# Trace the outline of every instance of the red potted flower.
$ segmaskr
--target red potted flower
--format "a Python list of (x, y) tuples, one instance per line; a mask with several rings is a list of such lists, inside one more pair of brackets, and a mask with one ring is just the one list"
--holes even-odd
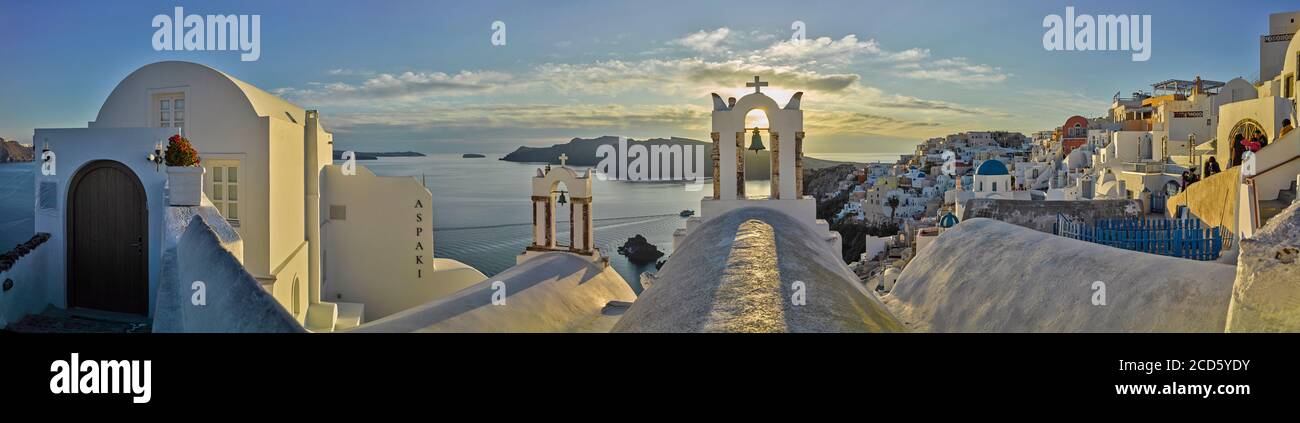
[(200, 166), (200, 159), (198, 153), (193, 147), (189, 140), (178, 134), (170, 137), (164, 155), (164, 162), (167, 167), (168, 180), (167, 185), (169, 204), (173, 206), (196, 206), (201, 203), (204, 168)]

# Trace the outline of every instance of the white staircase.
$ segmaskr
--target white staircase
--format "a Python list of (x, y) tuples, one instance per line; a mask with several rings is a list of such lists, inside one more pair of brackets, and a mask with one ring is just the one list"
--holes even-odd
[(364, 311), (364, 304), (358, 303), (347, 303), (320, 302), (309, 305), (305, 322), (305, 328), (312, 332), (322, 333), (342, 331), (356, 327), (361, 324)]

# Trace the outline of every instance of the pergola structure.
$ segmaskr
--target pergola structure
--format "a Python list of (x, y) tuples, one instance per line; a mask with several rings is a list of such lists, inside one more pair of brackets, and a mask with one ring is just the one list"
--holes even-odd
[(1169, 94), (1176, 94), (1189, 95), (1196, 89), (1199, 82), (1201, 92), (1208, 93), (1217, 93), (1219, 89), (1226, 85), (1224, 82), (1207, 80), (1197, 78), (1196, 80), (1188, 80), (1172, 79), (1152, 84), (1154, 95), (1157, 96)]

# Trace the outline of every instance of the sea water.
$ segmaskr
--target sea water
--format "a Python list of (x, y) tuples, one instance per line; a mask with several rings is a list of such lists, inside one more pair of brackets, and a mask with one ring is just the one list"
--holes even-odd
[[(458, 154), (435, 154), (430, 156), (385, 158), (357, 162), (381, 176), (408, 176), (421, 181), (433, 194), (434, 255), (463, 262), (490, 276), (509, 268), (531, 240), (531, 177), (544, 165), (500, 161), (498, 155), (489, 155), (485, 158), (463, 158)], [(595, 242), (603, 254), (611, 258), (611, 266), (639, 293), (641, 272), (655, 272), (654, 263), (633, 264), (616, 251), (630, 236), (642, 235), (668, 257), (672, 252), (672, 235), (676, 229), (684, 227), (686, 221), (678, 213), (687, 209), (699, 212), (700, 200), (712, 191), (711, 180), (692, 192), (684, 182), (635, 182), (595, 179), (593, 183), (593, 211)], [(5, 251), (30, 238), (34, 232), (34, 176), (37, 168), (31, 163), (0, 164), (0, 251)], [(568, 240), (568, 206), (561, 206), (557, 212), (557, 238)], [(767, 180), (746, 181), (746, 192), (760, 195), (769, 191)], [(825, 157), (832, 160), (869, 161), (873, 159), (887, 159), (889, 155), (832, 157)]]
[[(434, 256), (454, 259), (470, 265), (491, 276), (515, 265), (515, 259), (531, 241), (531, 179), (544, 164), (519, 163), (500, 161), (496, 155), (480, 158), (464, 158), (456, 154), (436, 154), (423, 157), (400, 157), (358, 162), (380, 176), (410, 176), (422, 181), (433, 195)], [(713, 192), (708, 181), (699, 190), (689, 191), (685, 182), (637, 182), (594, 179), (592, 208), (596, 246), (611, 259), (611, 266), (639, 293), (641, 289), (640, 273), (655, 270), (654, 263), (633, 264), (616, 251), (628, 238), (641, 234), (667, 256), (672, 252), (673, 231), (686, 225), (679, 213), (686, 209), (698, 211), (702, 197)], [(568, 206), (557, 206), (557, 239), (568, 240)], [(749, 181), (746, 188), (751, 192), (767, 191), (767, 181)], [(572, 167), (581, 173), (587, 168)]]
[(28, 241), (34, 234), (34, 216), (35, 182), (34, 177), (38, 168), (31, 162), (23, 163), (8, 163), (0, 164), (0, 253), (8, 251), (17, 245)]

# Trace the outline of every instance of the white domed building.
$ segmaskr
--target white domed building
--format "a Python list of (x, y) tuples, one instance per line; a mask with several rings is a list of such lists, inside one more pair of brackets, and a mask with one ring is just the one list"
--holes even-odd
[(973, 189), (975, 198), (1013, 199), (1012, 177), (1005, 164), (996, 159), (989, 159), (981, 163), (975, 172)]
[(1005, 163), (994, 158), (982, 161), (976, 168), (969, 191), (960, 191), (956, 192), (954, 204), (956, 211), (956, 216), (963, 216), (967, 201), (976, 198), (982, 198), (1004, 200), (1032, 200), (1030, 191), (1016, 190), (1012, 176)]
[[(349, 328), (444, 296), (485, 279), (481, 272), (453, 260), (433, 258), (431, 193), (412, 177), (378, 177), (361, 165), (334, 165), (332, 134), (326, 131), (320, 115), (208, 66), (179, 60), (148, 64), (127, 75), (105, 100), (96, 118), (84, 128), (36, 129), (33, 139), (47, 158), (36, 178), (35, 231), (51, 235), (34, 270), (43, 277), (24, 286), (20, 304), (9, 310), (11, 316), (37, 313), (49, 306), (115, 312), (155, 320), (154, 330), (227, 330), (272, 331), (287, 328), (327, 331)], [(199, 156), (197, 165), (169, 167), (162, 158), (172, 135), (187, 137)], [(191, 294), (201, 288), (206, 296), (207, 308), (190, 307)]]

